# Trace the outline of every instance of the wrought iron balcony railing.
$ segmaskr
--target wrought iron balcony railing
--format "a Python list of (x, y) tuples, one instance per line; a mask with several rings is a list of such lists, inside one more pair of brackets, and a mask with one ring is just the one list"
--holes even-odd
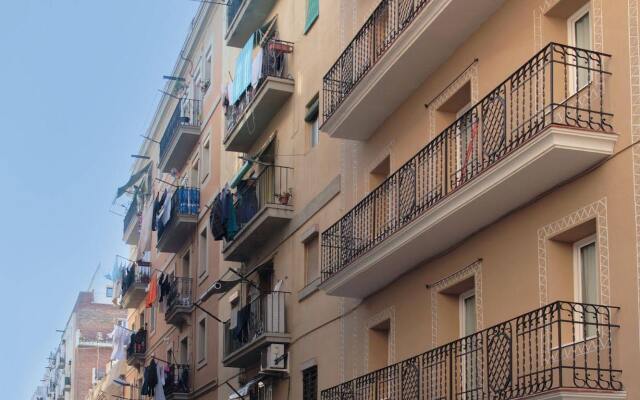
[(325, 75), (323, 79), (323, 120), (325, 121), (331, 117), (360, 81), (386, 52), (430, 1), (431, 0), (382, 0), (334, 64)]
[(147, 350), (147, 332), (145, 329), (141, 329), (131, 335), (131, 340), (129, 345), (127, 348), (127, 358), (128, 360), (138, 356), (144, 356)]
[(231, 328), (231, 321), (224, 322), (224, 355), (227, 356), (258, 339), (260, 336), (273, 334), (280, 335), (287, 333), (285, 313), (285, 303), (288, 292), (271, 292), (262, 295), (251, 302), (238, 311), (238, 315), (236, 319), (236, 325)]
[(605, 61), (611, 57), (603, 53), (550, 43), (430, 142), (342, 217), (339, 221), (322, 233), (322, 280), (326, 281), (358, 258), (441, 202), (454, 192), (464, 186), (523, 146), (549, 126), (556, 125), (601, 132), (612, 130), (609, 120), (613, 115), (604, 110), (604, 77), (609, 74), (605, 69)]
[(170, 282), (170, 289), (167, 298), (167, 314), (169, 314), (174, 307), (192, 307), (192, 282), (191, 278), (185, 277), (174, 277)]
[(241, 228), (250, 223), (255, 215), (263, 208), (270, 205), (289, 206), (293, 206), (293, 189), (291, 186), (293, 182), (293, 168), (283, 166), (269, 165), (260, 172), (257, 177), (243, 181), (242, 186), (238, 188), (235, 205), (236, 211), (236, 216), (239, 228)]
[(245, 0), (229, 0), (227, 3), (227, 30), (231, 26), (242, 5)]
[(236, 127), (244, 115), (246, 111), (253, 103), (262, 86), (269, 77), (285, 79), (289, 77), (288, 67), (288, 54), (293, 52), (293, 43), (275, 39), (271, 39), (266, 42), (262, 48), (262, 65), (260, 77), (254, 87), (250, 87), (238, 101), (236, 104), (230, 104), (227, 109), (225, 114), (226, 120), (226, 139)]
[(167, 227), (171, 225), (172, 221), (182, 215), (198, 216), (200, 209), (200, 189), (192, 187), (178, 187), (172, 195), (171, 202), (171, 209), (169, 219), (166, 224), (162, 222), (162, 217), (158, 218), (157, 224), (158, 236), (159, 240), (163, 235)]
[(612, 323), (612, 313), (618, 307), (564, 302), (556, 302), (546, 306), (411, 358), (322, 391), (322, 400), (337, 400), (358, 399), (362, 400), (441, 399), (507, 400), (530, 396), (562, 388), (604, 391), (620, 391), (623, 387), (620, 378), (622, 371), (614, 367), (612, 347), (613, 341), (612, 332), (618, 325)]
[(160, 160), (164, 159), (173, 141), (177, 135), (179, 128), (183, 126), (199, 128), (201, 124), (201, 104), (200, 100), (182, 98), (184, 99), (179, 99), (173, 114), (160, 141)]
[(122, 297), (128, 292), (128, 290), (136, 285), (146, 285), (149, 283), (151, 275), (151, 265), (141, 265), (138, 263), (133, 263), (125, 270), (122, 285)]
[(190, 393), (190, 375), (191, 373), (189, 365), (183, 364), (172, 364), (168, 366), (170, 371), (166, 374), (165, 379), (164, 391), (166, 395), (177, 394), (183, 394)]
[(132, 222), (134, 218), (138, 216), (138, 208), (137, 199), (135, 195), (133, 199), (133, 200), (128, 208), (124, 218), (124, 225), (123, 230), (126, 235), (127, 230)]

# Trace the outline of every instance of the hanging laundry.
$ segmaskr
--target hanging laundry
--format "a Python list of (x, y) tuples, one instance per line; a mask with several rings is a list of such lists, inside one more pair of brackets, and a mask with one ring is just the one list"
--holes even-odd
[(151, 308), (153, 304), (156, 300), (158, 296), (158, 282), (156, 273), (154, 272), (151, 277), (149, 284), (147, 293), (145, 301), (146, 308)]
[(164, 391), (165, 379), (165, 368), (161, 363), (157, 363), (156, 368), (157, 382), (155, 388), (155, 400), (166, 400)]
[(248, 222), (254, 217), (258, 210), (258, 200), (256, 190), (256, 183), (254, 179), (247, 179), (239, 182), (237, 186), (238, 199), (237, 214), (237, 220), (240, 226), (242, 226)]
[(143, 382), (141, 390), (141, 395), (151, 396), (155, 396), (155, 390), (157, 386), (158, 382), (157, 365), (154, 359), (152, 359), (149, 365), (144, 369), (143, 378)]
[(254, 89), (257, 89), (259, 82), (263, 75), (263, 56), (264, 52), (261, 47), (258, 52), (254, 58), (252, 64), (252, 73), (251, 84)]
[(216, 242), (223, 239), (225, 235), (225, 231), (223, 223), (223, 212), (222, 195), (222, 191), (216, 195), (213, 203), (211, 208), (210, 219), (210, 226), (213, 237)]
[(237, 324), (235, 328), (233, 333), (235, 337), (238, 341), (242, 342), (245, 337), (246, 330), (249, 320), (251, 310), (250, 303), (240, 309), (237, 313)]
[(224, 227), (225, 231), (225, 239), (229, 241), (233, 240), (235, 236), (239, 229), (237, 222), (236, 209), (235, 207), (233, 195), (226, 185), (222, 192), (222, 223)]
[(119, 325), (114, 325), (114, 328), (112, 332), (107, 335), (112, 338), (112, 352), (110, 360), (114, 361), (118, 361), (125, 360), (126, 358), (127, 349), (129, 345), (131, 337), (129, 331)]
[(230, 97), (231, 104), (235, 104), (245, 92), (251, 83), (252, 75), (252, 61), (251, 56), (253, 51), (255, 39), (255, 34), (252, 34), (247, 41), (236, 60), (235, 73), (232, 90)]
[(165, 189), (165, 194), (164, 201), (162, 205), (161, 218), (161, 220), (163, 227), (167, 225), (171, 217), (171, 211), (172, 195), (169, 195)]

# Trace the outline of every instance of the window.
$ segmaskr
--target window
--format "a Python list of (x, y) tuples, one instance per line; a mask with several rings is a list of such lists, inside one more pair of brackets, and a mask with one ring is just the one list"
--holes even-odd
[(199, 321), (198, 325), (197, 344), (197, 349), (198, 363), (203, 363), (206, 359), (206, 318), (204, 318)]
[[(590, 5), (589, 3), (568, 18), (568, 39), (569, 45), (582, 49), (591, 50), (591, 33), (590, 16), (589, 9)], [(588, 67), (589, 62), (585, 54), (577, 52), (577, 60), (569, 60), (570, 63), (578, 65), (573, 67), (570, 76), (570, 81), (572, 85), (574, 93), (586, 86), (590, 79)]]
[(198, 248), (199, 254), (199, 266), (198, 264), (199, 277), (202, 277), (208, 270), (208, 254), (207, 231), (206, 226), (200, 233), (199, 238)]
[[(595, 236), (590, 236), (574, 244), (574, 295), (576, 303), (593, 304), (599, 304), (599, 293), (598, 288), (599, 284), (596, 240)], [(590, 337), (595, 336), (597, 327), (596, 325), (591, 325), (596, 322), (596, 315), (587, 308), (579, 310), (580, 314), (577, 319), (584, 321), (584, 324), (577, 324), (576, 329), (580, 331), (575, 333), (577, 338)]]
[(189, 186), (194, 187), (199, 187), (199, 161), (197, 158), (194, 162), (190, 172), (189, 181)]
[(470, 290), (460, 295), (460, 336), (465, 337), (472, 334), (476, 332), (476, 305), (475, 290)]
[(307, 8), (306, 21), (304, 31), (305, 34), (310, 30), (319, 16), (319, 0), (307, 0)]
[(189, 363), (188, 351), (189, 351), (188, 341), (188, 337), (185, 337), (181, 339), (180, 344), (180, 363), (184, 365)]
[(210, 171), (210, 142), (208, 139), (204, 144), (203, 146), (201, 159), (202, 161), (202, 172), (201, 181), (203, 184), (209, 175)]
[(368, 367), (369, 371), (374, 371), (389, 365), (389, 352), (391, 323), (388, 319), (369, 329), (369, 350)]
[(303, 400), (315, 400), (319, 397), (317, 396), (318, 390), (318, 370), (316, 365), (311, 367), (307, 368), (302, 371), (303, 377)]
[(113, 296), (113, 287), (109, 286), (107, 286), (106, 289), (106, 297), (108, 298), (112, 298)]
[(150, 327), (150, 331), (155, 331), (156, 323), (156, 306), (154, 303), (149, 310), (150, 317), (149, 318), (150, 322), (149, 323)]
[(310, 128), (310, 147), (313, 148), (318, 144), (319, 140), (319, 96), (317, 93), (307, 105), (306, 108), (305, 121), (309, 124)]
[(204, 72), (204, 80), (202, 84), (202, 88), (203, 92), (206, 92), (211, 85), (212, 70), (212, 58), (211, 49), (210, 47), (207, 51), (205, 59)]
[(319, 237), (316, 233), (304, 243), (305, 259), (305, 280), (306, 286), (314, 282), (319, 279), (320, 275), (320, 269), (319, 260), (320, 252)]

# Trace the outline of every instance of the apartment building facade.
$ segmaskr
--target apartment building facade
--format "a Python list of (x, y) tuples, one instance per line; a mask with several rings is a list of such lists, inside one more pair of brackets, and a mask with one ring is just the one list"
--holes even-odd
[(49, 400), (84, 400), (95, 384), (105, 376), (105, 371), (104, 367), (110, 358), (112, 350), (108, 335), (113, 329), (114, 324), (125, 324), (127, 316), (127, 312), (116, 308), (111, 304), (112, 285), (103, 279), (98, 279), (90, 290), (79, 293), (72, 311), (65, 327), (61, 334), (61, 340), (56, 350), (50, 354), (42, 385), (37, 390), (33, 397)]
[[(172, 81), (160, 106), (149, 133), (141, 153), (152, 158), (149, 196), (138, 215), (143, 223), (131, 254), (136, 261), (149, 249), (149, 281), (156, 268), (189, 283), (191, 290), (175, 311), (158, 315), (156, 304), (146, 309), (142, 295), (129, 305), (131, 327), (148, 326), (148, 346), (137, 363), (180, 356), (193, 380), (183, 398), (250, 399), (574, 399), (631, 399), (640, 396), (640, 388), (633, 378), (640, 349), (638, 233), (636, 201), (638, 191), (637, 112), (640, 52), (638, 3), (595, 0), (379, 0), (330, 2), (321, 0), (234, 1), (224, 6), (203, 3), (177, 67)], [(176, 197), (176, 220), (151, 234), (145, 212), (166, 191)], [(194, 99), (202, 101), (202, 118), (181, 118), (182, 136), (194, 125), (192, 143), (169, 135), (172, 114)], [(208, 42), (213, 37), (210, 83), (198, 99), (198, 70)], [(191, 194), (185, 187), (199, 189), (199, 207), (189, 209)], [(218, 280), (216, 294), (199, 303), (200, 296)], [(128, 383), (140, 382), (140, 369), (129, 369)], [(133, 174), (147, 166), (139, 160)]]

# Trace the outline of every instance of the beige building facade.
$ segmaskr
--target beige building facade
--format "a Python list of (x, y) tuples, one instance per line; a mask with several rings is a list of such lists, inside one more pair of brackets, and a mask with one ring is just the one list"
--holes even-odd
[[(571, 0), (386, 0), (380, 1), (248, 0), (201, 6), (174, 72), (140, 153), (151, 158), (150, 176), (124, 232), (143, 280), (123, 298), (132, 330), (147, 326), (147, 347), (130, 360), (126, 381), (139, 387), (142, 368), (153, 358), (189, 370), (186, 388), (171, 394), (172, 398), (211, 399), (578, 399), (633, 399), (640, 396), (635, 370), (640, 353), (640, 278), (638, 208), (640, 156), (637, 151), (640, 49), (637, 1)], [(146, 308), (144, 287), (163, 272), (172, 279), (176, 301)], [(147, 162), (140, 159), (131, 172), (146, 170)], [(217, 281), (216, 294), (199, 299)], [(163, 221), (164, 204), (170, 204), (171, 216)], [(161, 201), (166, 189), (171, 203)]]

